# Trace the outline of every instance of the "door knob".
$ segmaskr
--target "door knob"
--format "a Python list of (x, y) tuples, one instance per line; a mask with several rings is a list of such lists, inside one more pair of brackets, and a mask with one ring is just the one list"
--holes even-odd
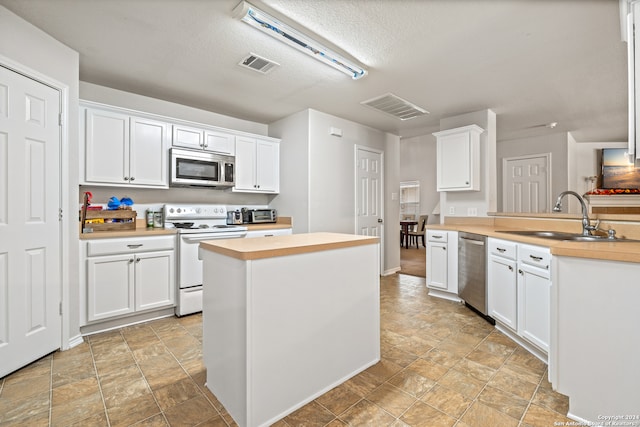
[(376, 221), (379, 223), (383, 223), (383, 219), (380, 218)]

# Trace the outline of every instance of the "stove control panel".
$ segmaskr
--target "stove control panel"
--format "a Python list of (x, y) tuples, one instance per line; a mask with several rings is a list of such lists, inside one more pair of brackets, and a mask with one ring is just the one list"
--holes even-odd
[(165, 219), (178, 218), (190, 218), (194, 219), (201, 218), (226, 218), (227, 214), (226, 206), (220, 205), (164, 205)]

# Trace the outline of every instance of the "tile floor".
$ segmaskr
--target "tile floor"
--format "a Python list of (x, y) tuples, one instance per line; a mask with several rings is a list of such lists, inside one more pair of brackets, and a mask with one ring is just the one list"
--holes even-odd
[[(552, 391), (547, 379), (545, 365), (463, 306), (427, 296), (424, 278), (395, 274), (381, 279), (381, 362), (373, 366), (276, 423), (276, 427), (299, 426), (479, 426), (551, 426), (567, 419), (568, 399)], [(0, 380), (0, 426), (226, 426), (235, 424), (223, 407), (204, 386), (205, 371), (201, 358), (201, 315), (193, 315), (182, 318), (168, 318), (87, 337), (85, 343), (65, 352), (56, 352)]]

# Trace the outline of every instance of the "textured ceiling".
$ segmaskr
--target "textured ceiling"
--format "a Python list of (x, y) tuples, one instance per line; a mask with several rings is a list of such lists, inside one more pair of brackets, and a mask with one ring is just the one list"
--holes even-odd
[[(0, 0), (0, 4), (80, 53), (80, 80), (267, 124), (309, 107), (406, 137), (438, 131), (440, 118), (488, 108), (497, 113), (499, 140), (543, 134), (547, 132), (570, 131), (577, 141), (626, 141), (627, 124), (626, 44), (620, 39), (618, 0), (266, 0), (250, 2), (298, 28), (305, 28), (339, 52), (343, 52), (367, 68), (370, 74), (356, 81), (275, 40), (232, 17), (232, 11), (240, 0)], [(428, 110), (431, 114), (403, 122), (363, 106), (359, 103), (390, 92)], [(251, 51), (281, 65), (266, 75), (236, 66)], [(551, 122), (559, 122), (553, 131), (543, 125)]]

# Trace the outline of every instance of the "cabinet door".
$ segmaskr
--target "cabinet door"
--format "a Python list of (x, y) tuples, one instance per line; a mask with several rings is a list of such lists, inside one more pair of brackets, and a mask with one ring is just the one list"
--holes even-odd
[(130, 124), (131, 129), (130, 144), (130, 183), (133, 185), (139, 185), (168, 188), (168, 148), (169, 144), (168, 125), (167, 123), (146, 119), (136, 117), (132, 117)]
[(242, 190), (247, 190), (254, 191), (256, 183), (256, 140), (242, 137), (236, 137), (236, 153), (235, 162), (236, 172), (235, 189)]
[(173, 251), (164, 251), (160, 252), (156, 252), (136, 254), (135, 263), (135, 307), (137, 311), (174, 305), (175, 301), (175, 274), (174, 265), (175, 263)]
[(87, 258), (87, 277), (88, 305), (87, 316), (89, 321), (93, 321), (131, 313), (135, 311), (134, 296), (134, 254)]
[(550, 328), (550, 298), (551, 284), (548, 271), (544, 271), (524, 264), (519, 264), (518, 277), (518, 291), (519, 295), (518, 314), (518, 334), (545, 352), (549, 352)]
[(427, 277), (427, 286), (431, 288), (444, 290), (447, 291), (448, 287), (447, 275), (448, 265), (447, 261), (448, 257), (447, 248), (447, 243), (433, 242), (428, 242), (427, 247), (426, 273)]
[(204, 138), (204, 149), (207, 151), (215, 152), (227, 155), (235, 155), (235, 137), (234, 135), (221, 132), (211, 131), (205, 131)]
[(268, 141), (257, 140), (256, 145), (256, 183), (258, 191), (273, 192), (279, 192), (279, 144)]
[(204, 131), (201, 129), (178, 125), (173, 125), (172, 146), (175, 146), (202, 150), (204, 144)]
[(470, 144), (469, 133), (463, 133), (439, 137), (437, 143), (437, 158), (438, 162), (437, 173), (437, 183), (438, 191), (449, 191), (459, 189), (467, 189), (471, 187), (470, 156)]
[(86, 109), (85, 130), (85, 168), (84, 175), (86, 183), (121, 184), (129, 184), (129, 116), (115, 112), (92, 109)]
[(517, 284), (516, 261), (492, 255), (489, 259), (487, 275), (488, 281), (488, 307), (489, 315), (497, 321), (513, 330), (515, 333), (517, 330), (517, 310), (518, 306), (517, 293)]

